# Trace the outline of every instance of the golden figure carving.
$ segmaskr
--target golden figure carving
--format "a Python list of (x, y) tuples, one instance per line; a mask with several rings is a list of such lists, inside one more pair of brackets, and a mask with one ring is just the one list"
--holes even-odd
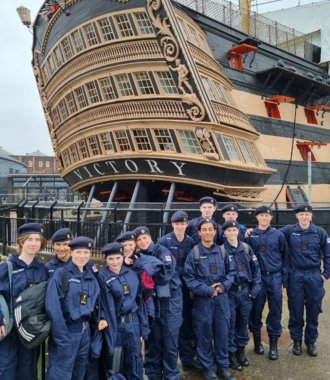
[(176, 67), (174, 68), (170, 66), (169, 67), (171, 70), (178, 73), (178, 86), (182, 93), (182, 94), (186, 94), (186, 89), (185, 91), (184, 84), (191, 94), (193, 93), (193, 89), (188, 80), (189, 71), (186, 66), (187, 65), (181, 64), (181, 59), (176, 59), (175, 62), (176, 63)]
[(218, 160), (220, 159), (219, 155), (216, 151), (213, 143), (211, 139), (211, 135), (209, 131), (205, 128), (195, 128), (195, 133), (200, 143), (203, 150), (203, 153), (208, 159), (213, 160)]

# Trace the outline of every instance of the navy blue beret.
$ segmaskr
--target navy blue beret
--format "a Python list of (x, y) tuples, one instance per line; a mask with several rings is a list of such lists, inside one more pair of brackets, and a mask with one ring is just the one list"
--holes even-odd
[(304, 212), (311, 212), (313, 211), (312, 206), (311, 206), (307, 204), (303, 204), (296, 206), (294, 210), (295, 213)]
[(116, 242), (123, 242), (133, 240), (135, 240), (135, 235), (133, 231), (127, 231), (122, 233), (116, 238)]
[(202, 197), (199, 201), (199, 206), (200, 206), (205, 203), (210, 203), (214, 206), (216, 207), (217, 206), (217, 202), (214, 198), (209, 196), (204, 196), (206, 197)]
[(145, 226), (140, 226), (142, 227), (138, 227), (133, 230), (133, 234), (134, 233), (136, 238), (137, 238), (141, 235), (148, 234), (146, 235), (151, 235), (150, 232), (149, 228)]
[(185, 211), (179, 210), (174, 213), (171, 218), (171, 222), (188, 222), (188, 215)]
[(268, 214), (272, 215), (272, 209), (269, 207), (264, 205), (262, 206), (261, 206), (255, 209), (255, 215), (262, 214)]
[(229, 228), (235, 228), (239, 229), (240, 228), (238, 223), (235, 221), (226, 221), (222, 226), (222, 230), (224, 231)]
[(27, 234), (39, 234), (43, 235), (44, 233), (44, 228), (42, 224), (38, 223), (26, 223), (18, 228), (18, 235), (19, 237), (23, 236)]
[(205, 218), (201, 218), (197, 225), (198, 230), (200, 230), (202, 225), (207, 223), (211, 223), (214, 227), (215, 229), (217, 225), (215, 221), (211, 219)]
[(238, 212), (238, 207), (236, 205), (232, 204), (226, 204), (222, 209), (222, 211), (221, 209), (222, 214), (226, 212), (231, 212), (233, 211)]
[(90, 249), (91, 250), (93, 246), (93, 241), (91, 238), (84, 236), (78, 236), (70, 241), (68, 245), (72, 250), (82, 248)]
[(53, 241), (51, 242), (61, 242), (71, 240), (73, 237), (72, 231), (68, 228), (61, 228), (54, 233), (51, 240)]
[(107, 244), (102, 248), (101, 253), (106, 256), (106, 257), (110, 255), (114, 255), (118, 254), (123, 255), (124, 251), (124, 245), (118, 242), (114, 242), (112, 243)]

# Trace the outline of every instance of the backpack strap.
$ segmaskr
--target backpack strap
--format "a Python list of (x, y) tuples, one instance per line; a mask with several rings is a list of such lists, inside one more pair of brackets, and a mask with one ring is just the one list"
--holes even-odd
[(221, 255), (223, 260), (225, 259), (226, 252), (224, 244), (223, 243), (220, 247), (221, 251)]
[(13, 265), (11, 261), (9, 260), (6, 261), (8, 267), (8, 271), (9, 285), (9, 292), (10, 298), (9, 296), (10, 302), (10, 317), (14, 316), (13, 315), (13, 307), (12, 290), (12, 281)]
[(62, 285), (61, 289), (64, 299), (68, 291), (69, 287), (69, 273), (66, 267), (64, 267), (64, 272), (63, 274)]
[(243, 242), (242, 242), (244, 249), (245, 252), (249, 260), (251, 260), (249, 245), (247, 243)]
[(194, 255), (194, 261), (196, 268), (198, 267), (200, 259), (200, 251), (198, 245), (196, 245), (193, 247)]

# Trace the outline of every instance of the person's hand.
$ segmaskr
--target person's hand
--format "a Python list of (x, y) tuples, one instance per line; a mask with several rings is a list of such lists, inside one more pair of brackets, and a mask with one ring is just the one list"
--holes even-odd
[(127, 265), (131, 265), (133, 263), (133, 259), (130, 257), (125, 257), (124, 260), (126, 264)]
[(0, 328), (0, 338), (5, 336), (6, 334), (6, 321), (7, 320), (3, 319), (4, 326), (3, 324)]
[(101, 331), (108, 327), (108, 322), (105, 320), (100, 320), (98, 324), (98, 330)]
[(250, 235), (253, 229), (252, 228), (248, 228), (246, 231), (245, 235), (244, 236), (245, 239), (249, 238)]

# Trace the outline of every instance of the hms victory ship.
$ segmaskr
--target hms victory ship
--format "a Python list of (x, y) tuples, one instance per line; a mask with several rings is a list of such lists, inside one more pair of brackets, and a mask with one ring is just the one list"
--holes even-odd
[(324, 67), (281, 48), (262, 41), (251, 34), (231, 27), (192, 5), (205, 2), (158, 0), (70, 0), (66, 1), (45, 1), (33, 26), (33, 68), (60, 173), (73, 189), (82, 192), (93, 192), (94, 197), (104, 201), (110, 195), (115, 199), (130, 199), (134, 195), (137, 200), (156, 201), (164, 200), (171, 190), (176, 200), (195, 200), (204, 195), (213, 195), (220, 201), (230, 200), (235, 202), (290, 201), (297, 194), (303, 199), (307, 191), (307, 158), (313, 162), (313, 200), (325, 201), (330, 188), (329, 116), (330, 80)]

